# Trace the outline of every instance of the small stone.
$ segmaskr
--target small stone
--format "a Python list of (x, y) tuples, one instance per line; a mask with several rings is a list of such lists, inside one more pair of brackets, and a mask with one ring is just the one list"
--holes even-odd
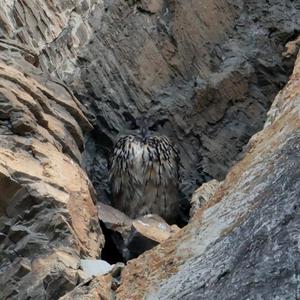
[(80, 265), (83, 271), (89, 276), (96, 276), (105, 274), (110, 272), (113, 268), (113, 266), (103, 260), (81, 259), (80, 261)]

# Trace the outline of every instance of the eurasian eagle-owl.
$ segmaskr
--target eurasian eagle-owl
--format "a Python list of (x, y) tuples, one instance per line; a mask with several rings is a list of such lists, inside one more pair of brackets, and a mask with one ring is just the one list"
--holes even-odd
[(111, 185), (113, 202), (113, 206), (130, 216), (128, 217), (135, 218), (150, 213), (159, 215), (170, 223), (175, 222), (177, 217), (179, 208), (178, 189), (178, 180), (179, 154), (167, 136), (162, 135), (150, 134), (147, 129), (143, 128), (137, 133), (133, 133), (119, 136), (116, 141), (110, 161), (110, 168), (109, 177)]

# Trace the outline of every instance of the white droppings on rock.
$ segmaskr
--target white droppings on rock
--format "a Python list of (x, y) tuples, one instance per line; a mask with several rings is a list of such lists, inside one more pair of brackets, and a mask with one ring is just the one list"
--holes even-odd
[(87, 275), (88, 277), (93, 276), (103, 275), (108, 273), (112, 270), (114, 265), (112, 265), (107, 262), (103, 260), (82, 259), (81, 259), (80, 261), (80, 265), (82, 269)]

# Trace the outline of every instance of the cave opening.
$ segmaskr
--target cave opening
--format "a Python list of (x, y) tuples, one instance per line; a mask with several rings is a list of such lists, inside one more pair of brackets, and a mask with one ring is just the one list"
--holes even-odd
[[(101, 258), (111, 264), (115, 264), (116, 263), (121, 262), (125, 263), (126, 261), (123, 256), (120, 252), (116, 244), (116, 240), (114, 240), (114, 236), (116, 239), (117, 235), (114, 231), (113, 231), (107, 228), (104, 223), (100, 220), (100, 225), (105, 238), (105, 244), (103, 250), (102, 248)], [(122, 240), (120, 236), (119, 241), (121, 241)]]

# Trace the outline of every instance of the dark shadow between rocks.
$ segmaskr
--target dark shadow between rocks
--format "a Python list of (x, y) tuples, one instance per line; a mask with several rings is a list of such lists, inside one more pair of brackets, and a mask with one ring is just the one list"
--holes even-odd
[(121, 262), (125, 263), (126, 262), (118, 249), (117, 245), (118, 243), (121, 247), (120, 243), (122, 243), (122, 239), (121, 236), (117, 237), (118, 233), (114, 231), (108, 229), (102, 221), (100, 221), (101, 228), (105, 238), (105, 244), (103, 249), (102, 250), (101, 258), (111, 264), (115, 264), (116, 263)]

